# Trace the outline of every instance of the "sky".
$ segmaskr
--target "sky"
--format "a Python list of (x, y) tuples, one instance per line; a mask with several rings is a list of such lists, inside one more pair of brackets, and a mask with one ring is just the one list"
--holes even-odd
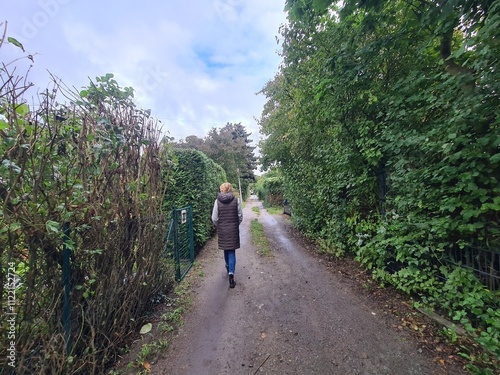
[[(15, 38), (24, 45), (26, 54), (11, 44), (4, 44), (0, 50), (0, 62), (10, 62), (29, 53), (33, 56), (34, 62), (29, 74), (29, 80), (34, 83), (34, 90), (42, 91), (50, 85), (50, 73), (61, 80), (67, 86), (79, 89), (88, 85), (90, 79), (112, 73), (121, 87), (130, 86), (135, 90), (135, 100), (140, 109), (151, 109), (152, 116), (160, 120), (163, 133), (178, 141), (190, 135), (205, 137), (211, 128), (221, 128), (228, 122), (244, 124), (255, 146), (260, 138), (256, 119), (260, 118), (266, 98), (257, 92), (277, 73), (280, 62), (279, 27), (286, 23), (285, 0), (138, 0), (1, 0), (0, 22), (8, 22), (7, 35)], [(32, 62), (26, 59), (16, 61), (20, 71)]]

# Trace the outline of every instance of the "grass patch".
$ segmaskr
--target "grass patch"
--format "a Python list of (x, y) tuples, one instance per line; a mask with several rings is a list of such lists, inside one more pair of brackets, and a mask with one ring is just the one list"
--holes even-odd
[(267, 211), (270, 214), (275, 215), (279, 215), (283, 213), (283, 207), (281, 206), (273, 206), (271, 205), (267, 202), (263, 202), (263, 206)]
[(146, 374), (150, 372), (151, 366), (149, 361), (158, 355), (162, 351), (168, 349), (169, 345), (168, 340), (159, 340), (144, 344), (143, 344), (135, 362), (129, 365), (129, 368), (136, 368), (140, 369), (138, 374)]
[(253, 208), (252, 206), (252, 211), (256, 213), (257, 213), (258, 216), (260, 214), (260, 210), (259, 207), (255, 206)]
[(282, 214), (283, 210), (283, 208), (278, 206), (269, 206), (271, 207), (267, 207), (266, 209), (269, 214), (276, 215)]
[(257, 251), (259, 255), (264, 256), (271, 256), (272, 254), (269, 242), (264, 232), (262, 224), (256, 218), (251, 221), (250, 229), (252, 236), (252, 243), (257, 247)]

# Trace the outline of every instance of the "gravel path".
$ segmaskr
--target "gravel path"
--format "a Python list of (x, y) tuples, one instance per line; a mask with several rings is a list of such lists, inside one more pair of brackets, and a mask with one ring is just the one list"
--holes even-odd
[[(185, 375), (256, 374), (385, 374), (389, 375), (430, 374), (464, 374), (459, 368), (443, 367), (423, 351), (412, 337), (400, 331), (395, 331), (381, 310), (364, 297), (359, 295), (323, 262), (308, 251), (285, 228), (287, 216), (268, 214), (254, 195), (246, 202), (241, 230), (242, 248), (238, 250), (235, 278), (237, 286), (230, 290), (224, 267), (222, 252), (216, 249), (216, 239), (210, 240), (197, 258), (204, 275), (195, 287), (193, 302), (184, 324), (168, 349), (152, 367), (151, 374)], [(263, 225), (272, 248), (272, 256), (261, 257), (251, 243), (250, 224), (256, 217)], [(259, 213), (253, 211), (252, 207), (259, 207)]]

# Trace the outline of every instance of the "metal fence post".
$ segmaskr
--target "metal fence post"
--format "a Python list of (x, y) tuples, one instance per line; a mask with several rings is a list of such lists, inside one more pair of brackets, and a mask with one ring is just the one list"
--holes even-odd
[(193, 223), (193, 210), (191, 204), (189, 207), (189, 217), (188, 222), (189, 228), (188, 233), (189, 237), (190, 255), (190, 260), (192, 264), (194, 261), (194, 242)]
[(174, 208), (172, 212), (173, 230), (173, 231), (174, 253), (176, 266), (176, 278), (179, 282), (181, 280), (180, 259), (180, 255), (178, 249), (179, 245), (178, 232), (178, 212), (179, 211)]
[(63, 303), (63, 323), (65, 334), (66, 351), (68, 355), (71, 353), (71, 304), (70, 298), (71, 284), (71, 271), (70, 260), (71, 250), (68, 244), (70, 232), (70, 223), (66, 222), (63, 226), (64, 239), (63, 242), (63, 262), (62, 269), (64, 290)]

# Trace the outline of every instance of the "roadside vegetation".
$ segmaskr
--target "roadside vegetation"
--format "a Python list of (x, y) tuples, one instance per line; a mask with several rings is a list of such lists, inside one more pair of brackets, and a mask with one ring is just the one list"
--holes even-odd
[[(127, 345), (122, 348), (121, 358), (109, 372), (110, 375), (144, 375), (150, 373), (153, 366), (157, 361), (162, 352), (166, 351), (177, 333), (179, 328), (183, 326), (186, 312), (190, 309), (192, 302), (192, 277), (189, 277), (181, 283), (176, 284), (165, 298), (162, 304), (156, 308), (147, 317), (147, 322), (143, 325), (138, 333), (133, 334)], [(193, 267), (193, 275), (197, 278), (203, 278), (203, 274), (202, 269), (196, 261)]]
[(272, 253), (269, 241), (266, 236), (262, 224), (256, 218), (251, 221), (250, 229), (252, 237), (252, 242), (257, 248), (258, 254), (265, 257), (272, 256)]
[(267, 99), (259, 124), (264, 139), (260, 144), (262, 163), (269, 172), (258, 181), (257, 193), (264, 192), (263, 200), (288, 199), (293, 211), (292, 220), (304, 233), (317, 242), (325, 253), (340, 257), (350, 252), (382, 284), (389, 284), (414, 297), (415, 304), (437, 311), (464, 328), (484, 350), (484, 357), (470, 357), (469, 370), (479, 373), (490, 373), (500, 357), (500, 179), (499, 61), (500, 49), (500, 1), (468, 1), (438, 3), (427, 1), (308, 1), (288, 0), (289, 23), (281, 31), (283, 63), (278, 73), (262, 90)]

